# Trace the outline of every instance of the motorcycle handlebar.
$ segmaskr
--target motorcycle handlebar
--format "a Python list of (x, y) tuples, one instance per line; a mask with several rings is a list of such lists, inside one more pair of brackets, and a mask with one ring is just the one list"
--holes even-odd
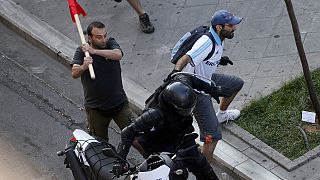
[(216, 85), (216, 83), (212, 80), (204, 76), (197, 74), (186, 72), (175, 72), (177, 73), (173, 73), (171, 76), (172, 78), (177, 75), (180, 74), (189, 75), (194, 76), (198, 78), (200, 77), (201, 78), (211, 81), (211, 82), (215, 87)]
[(196, 148), (200, 145), (198, 144), (196, 144), (187, 148), (177, 152), (172, 158), (172, 160), (173, 160), (178, 157), (181, 156), (183, 156), (183, 154), (189, 151), (194, 148)]

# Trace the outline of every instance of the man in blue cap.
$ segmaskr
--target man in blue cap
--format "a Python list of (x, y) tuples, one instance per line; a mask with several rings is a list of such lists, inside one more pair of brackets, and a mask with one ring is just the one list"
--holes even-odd
[[(213, 80), (217, 85), (229, 90), (222, 95), (219, 111), (215, 113), (210, 96), (197, 91), (197, 104), (193, 112), (199, 126), (200, 132), (200, 140), (204, 143), (202, 152), (210, 162), (214, 150), (218, 141), (222, 138), (221, 132), (219, 124), (228, 121), (234, 120), (240, 116), (240, 111), (236, 109), (228, 110), (228, 107), (236, 95), (241, 89), (244, 83), (239, 77), (215, 73), (216, 69), (219, 65), (225, 65), (229, 64), (233, 65), (233, 62), (226, 56), (221, 57), (224, 48), (223, 41), (226, 39), (232, 39), (237, 26), (242, 20), (242, 18), (235, 16), (231, 13), (225, 10), (219, 10), (214, 13), (211, 22), (211, 26), (209, 31), (212, 35), (215, 42), (213, 42), (209, 36), (205, 34), (200, 37), (189, 51), (179, 59), (175, 65), (174, 69), (169, 76), (174, 73), (180, 71), (198, 74), (207, 78), (202, 80), (210, 82), (208, 79)], [(206, 58), (214, 48), (214, 54), (208, 59)]]

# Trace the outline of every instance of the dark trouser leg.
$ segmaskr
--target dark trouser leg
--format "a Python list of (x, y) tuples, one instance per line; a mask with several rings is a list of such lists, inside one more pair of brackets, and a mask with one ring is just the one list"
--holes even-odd
[(94, 109), (87, 108), (86, 111), (88, 124), (88, 128), (89, 134), (97, 136), (107, 141), (108, 141), (108, 127), (110, 122), (112, 118), (103, 116), (102, 113), (101, 113)]
[(135, 118), (130, 108), (129, 109), (129, 105), (127, 101), (123, 106), (123, 107), (120, 112), (116, 114), (113, 118), (115, 122), (121, 130), (125, 128), (126, 126), (130, 125), (133, 119)]
[(194, 157), (195, 158), (185, 160), (184, 163), (186, 163), (189, 170), (191, 172), (196, 176), (197, 180), (218, 180), (218, 178), (213, 170), (211, 166), (204, 155), (200, 153), (195, 149), (187, 155), (190, 156)]

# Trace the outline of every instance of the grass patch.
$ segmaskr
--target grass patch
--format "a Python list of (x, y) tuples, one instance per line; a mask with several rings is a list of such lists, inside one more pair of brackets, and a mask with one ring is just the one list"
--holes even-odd
[[(280, 89), (265, 97), (253, 101), (242, 110), (240, 118), (235, 123), (285, 156), (292, 160), (297, 158), (307, 152), (303, 137), (297, 126), (299, 126), (305, 129), (311, 149), (320, 144), (320, 128), (319, 124), (313, 125), (308, 124), (301, 121), (301, 113), (303, 110), (308, 111), (312, 111), (312, 104), (308, 92), (304, 77), (303, 76), (295, 79), (290, 82), (286, 83)], [(312, 72), (312, 78), (318, 95), (320, 91), (320, 68)]]

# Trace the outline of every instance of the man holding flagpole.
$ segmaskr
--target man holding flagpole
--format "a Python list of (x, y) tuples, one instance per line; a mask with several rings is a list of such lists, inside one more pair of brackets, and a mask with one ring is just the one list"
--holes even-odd
[[(121, 130), (132, 122), (130, 120), (134, 118), (133, 114), (128, 105), (127, 97), (123, 88), (122, 82), (120, 61), (123, 55), (121, 48), (114, 38), (108, 36), (106, 28), (104, 24), (100, 22), (93, 22), (87, 27), (88, 39), (88, 43), (78, 47), (74, 55), (73, 61), (71, 62), (72, 72), (72, 77), (77, 78), (81, 77), (85, 99), (85, 103), (84, 103), (87, 116), (88, 128), (90, 134), (100, 137), (108, 141), (108, 127), (111, 120), (114, 120)], [(88, 67), (92, 63), (95, 70), (96, 77), (94, 80), (90, 78)], [(90, 56), (89, 57), (85, 56), (85, 52), (89, 52)]]
[[(68, 0), (72, 21), (76, 23), (82, 44), (82, 46), (78, 47), (75, 53), (74, 58), (70, 65), (72, 68), (72, 77), (76, 79), (80, 77), (83, 87), (85, 99), (85, 103), (84, 103), (87, 116), (87, 127), (90, 134), (95, 135), (108, 141), (108, 128), (111, 120), (114, 120), (121, 130), (125, 127), (129, 125), (134, 117), (132, 112), (128, 105), (128, 101), (123, 88), (122, 82), (120, 60), (122, 59), (123, 53), (119, 45), (114, 38), (108, 36), (105, 25), (100, 22), (93, 22), (87, 27), (88, 39), (88, 43), (86, 43), (85, 39), (79, 18), (79, 14), (86, 15), (86, 13), (76, 0)], [(138, 143), (134, 142), (134, 147), (140, 152), (142, 151), (141, 147)], [(98, 78), (95, 77), (95, 73), (92, 69), (94, 64)]]

